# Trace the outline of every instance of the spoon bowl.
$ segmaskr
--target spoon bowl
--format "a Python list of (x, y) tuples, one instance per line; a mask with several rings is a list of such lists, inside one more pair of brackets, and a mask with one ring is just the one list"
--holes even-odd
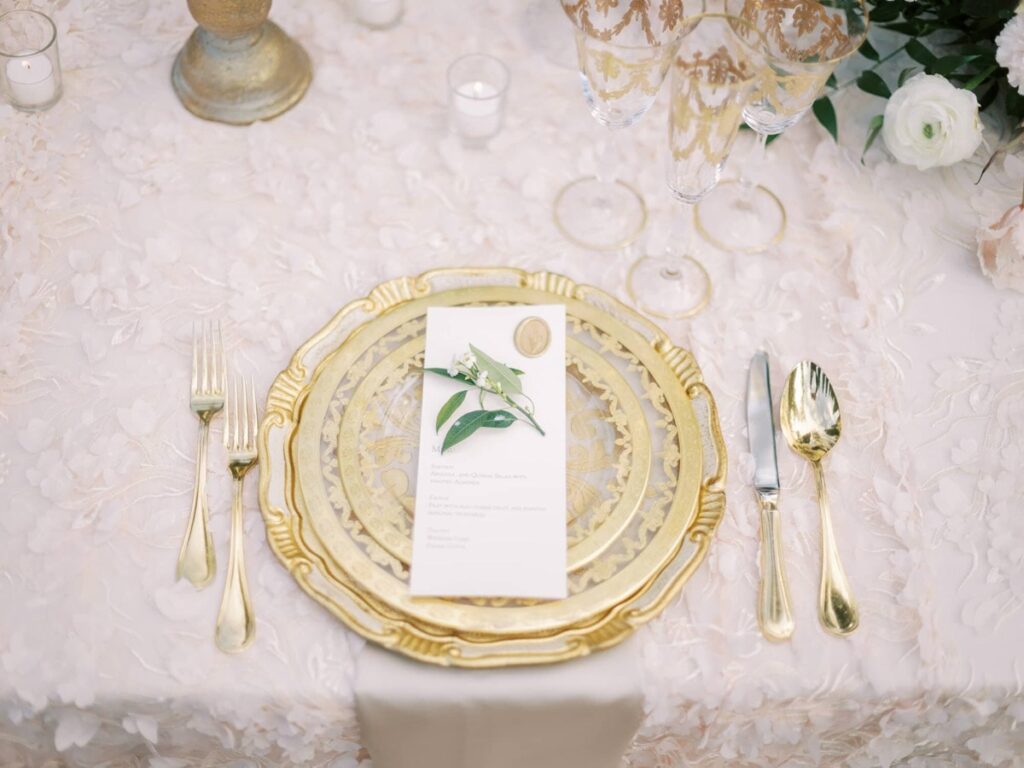
[(839, 440), (842, 425), (838, 399), (828, 377), (818, 365), (809, 361), (803, 361), (788, 376), (782, 395), (780, 419), (783, 432), (792, 450), (809, 461), (814, 469), (821, 520), (822, 559), (819, 598), (819, 619), (824, 628), (831, 633), (842, 636), (853, 632), (859, 624), (859, 614), (840, 559), (833, 530), (822, 460)]
[(837, 444), (841, 433), (842, 423), (838, 399), (828, 377), (818, 365), (809, 361), (804, 361), (794, 368), (787, 379), (781, 399), (781, 425), (787, 441), (793, 450), (811, 462), (818, 462)]

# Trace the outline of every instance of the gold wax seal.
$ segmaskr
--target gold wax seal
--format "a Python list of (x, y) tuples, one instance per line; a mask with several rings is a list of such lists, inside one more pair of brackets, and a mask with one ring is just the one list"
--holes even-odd
[(538, 357), (546, 351), (550, 343), (551, 335), (549, 326), (541, 317), (531, 316), (522, 320), (518, 325), (514, 334), (514, 342), (518, 351), (528, 357)]

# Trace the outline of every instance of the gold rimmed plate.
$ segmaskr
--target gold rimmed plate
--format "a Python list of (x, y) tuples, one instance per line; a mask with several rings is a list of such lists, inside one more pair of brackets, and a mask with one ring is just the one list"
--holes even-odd
[[(691, 355), (673, 345), (656, 327), (602, 292), (551, 274), (494, 268), (490, 270), (442, 270), (382, 285), (366, 299), (350, 304), (300, 350), (272, 387), (261, 437), (261, 501), (272, 547), (305, 589), (363, 636), (425, 661), (466, 666), (492, 666), (565, 660), (618, 642), (659, 610), (701, 560), (724, 505), (722, 489), (725, 460), (714, 405)], [(428, 306), (523, 304), (564, 302), (567, 312), (569, 598), (555, 601), (413, 598), (408, 593), (425, 313)]]

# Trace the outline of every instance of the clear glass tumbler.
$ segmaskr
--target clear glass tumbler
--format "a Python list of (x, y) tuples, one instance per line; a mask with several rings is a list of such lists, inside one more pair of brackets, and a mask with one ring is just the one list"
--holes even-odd
[(58, 48), (56, 27), (50, 18), (41, 12), (32, 10), (14, 10), (0, 15), (0, 93), (14, 108), (28, 112), (36, 112), (48, 109), (58, 102), (62, 94), (62, 82)]
[(450, 65), (447, 75), (450, 125), (452, 129), (467, 146), (480, 147), (500, 132), (504, 121), (506, 96), (510, 79), (508, 67), (500, 60), (487, 54), (469, 54), (459, 58)]

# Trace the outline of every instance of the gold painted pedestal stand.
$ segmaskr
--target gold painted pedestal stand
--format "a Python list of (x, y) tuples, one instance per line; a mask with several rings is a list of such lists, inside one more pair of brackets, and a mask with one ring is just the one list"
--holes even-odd
[(188, 0), (189, 11), (199, 24), (177, 56), (172, 71), (172, 84), (179, 98), (188, 110), (204, 119), (233, 124), (246, 124), (275, 117), (293, 106), (302, 98), (312, 78), (310, 59), (304, 49), (268, 18), (271, 0)]

